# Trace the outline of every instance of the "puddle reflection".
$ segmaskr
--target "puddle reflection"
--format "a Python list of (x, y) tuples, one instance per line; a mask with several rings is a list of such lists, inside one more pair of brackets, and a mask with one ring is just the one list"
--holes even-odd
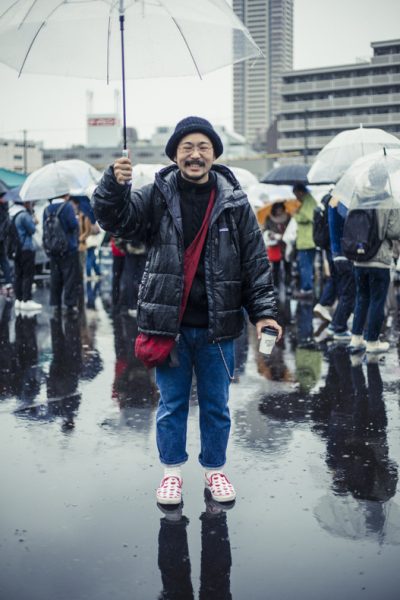
[[(218, 507), (211, 500), (206, 500), (206, 510), (200, 515), (201, 525), (201, 552), (199, 600), (231, 600), (230, 581), (232, 563), (231, 552), (226, 512)], [(195, 598), (191, 577), (191, 566), (187, 535), (189, 519), (182, 514), (182, 507), (171, 511), (165, 510), (166, 516), (160, 519), (160, 527), (158, 539), (158, 565), (160, 570), (163, 589), (159, 597), (160, 600), (189, 600)]]

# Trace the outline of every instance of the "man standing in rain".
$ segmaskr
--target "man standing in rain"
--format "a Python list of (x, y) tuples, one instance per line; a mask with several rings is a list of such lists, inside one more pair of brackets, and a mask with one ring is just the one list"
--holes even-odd
[[(119, 158), (105, 173), (94, 194), (94, 208), (96, 217), (103, 228), (116, 236), (146, 243), (149, 251), (139, 293), (137, 320), (139, 331), (150, 336), (176, 339), (175, 360), (168, 359), (156, 368), (156, 380), (161, 394), (157, 415), (157, 443), (161, 462), (164, 466), (164, 476), (157, 491), (157, 501), (161, 504), (179, 505), (181, 501), (182, 478), (181, 467), (187, 461), (186, 442), (187, 423), (193, 368), (196, 375), (200, 418), (201, 447), (199, 461), (205, 472), (205, 484), (214, 500), (221, 502), (233, 501), (237, 493), (224, 472), (230, 425), (228, 402), (229, 386), (234, 370), (234, 353), (233, 340), (241, 334), (244, 320), (244, 307), (260, 338), (263, 326), (273, 327), (281, 336), (281, 329), (277, 322), (272, 278), (261, 233), (247, 198), (230, 170), (213, 162), (224, 152), (221, 139), (210, 123), (204, 118), (189, 116), (178, 123), (166, 146), (166, 154), (175, 163), (157, 172), (154, 183), (137, 190), (131, 188), (132, 167), (129, 158)], [(185, 278), (183, 266), (184, 253), (194, 242), (206, 220), (207, 209), (215, 199), (204, 245), (184, 312), (180, 317)]]

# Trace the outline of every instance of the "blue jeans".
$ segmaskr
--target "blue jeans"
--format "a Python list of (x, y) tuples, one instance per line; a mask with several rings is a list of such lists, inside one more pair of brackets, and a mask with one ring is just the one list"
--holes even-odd
[(314, 267), (315, 249), (308, 249), (304, 250), (298, 250), (297, 255), (299, 267), (300, 285), (300, 289), (304, 291), (308, 291), (313, 290), (314, 274)]
[(323, 306), (332, 306), (337, 298), (337, 290), (338, 280), (333, 259), (332, 254), (330, 250), (326, 250), (326, 255), (329, 266), (330, 274), (325, 282), (319, 299), (319, 303)]
[(100, 269), (97, 263), (97, 261), (95, 251), (95, 247), (91, 247), (87, 249), (86, 254), (86, 273), (87, 277), (91, 277), (92, 269), (98, 277), (100, 274)]
[(335, 264), (338, 282), (338, 303), (333, 317), (332, 324), (335, 333), (341, 333), (347, 331), (347, 321), (354, 309), (356, 291), (353, 264), (350, 260), (337, 260)]
[(227, 447), (231, 423), (228, 405), (230, 379), (220, 351), (221, 347), (230, 374), (233, 375), (234, 367), (234, 344), (232, 340), (216, 343), (208, 343), (206, 328), (181, 327), (178, 349), (179, 366), (171, 367), (168, 363), (156, 368), (156, 379), (160, 392), (160, 399), (157, 414), (157, 442), (161, 463), (171, 465), (181, 464), (187, 461), (186, 442), (187, 425), (193, 368), (196, 376), (198, 400), (200, 413), (200, 429), (201, 449), (198, 462), (205, 468), (220, 468), (225, 464)]
[(384, 319), (384, 307), (389, 286), (390, 280), (390, 269), (371, 267), (355, 267), (356, 293), (356, 298), (352, 331), (353, 335), (361, 335), (365, 330), (365, 339), (368, 341), (377, 341), (379, 336)]

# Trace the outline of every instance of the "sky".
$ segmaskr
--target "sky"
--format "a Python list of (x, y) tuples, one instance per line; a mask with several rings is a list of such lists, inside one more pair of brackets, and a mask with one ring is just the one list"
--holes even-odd
[[(22, 139), (23, 130), (27, 131), (28, 139), (43, 141), (45, 147), (61, 147), (86, 143), (86, 93), (88, 89), (94, 93), (93, 112), (114, 112), (114, 89), (119, 86), (114, 82), (109, 86), (101, 81), (33, 75), (23, 75), (19, 80), (14, 70), (0, 64), (1, 91), (0, 96), (0, 137)], [(371, 58), (370, 42), (400, 38), (400, 0), (306, 0), (294, 0), (294, 68), (298, 69), (350, 63)], [(141, 139), (150, 136), (156, 125), (173, 125), (182, 118), (190, 114), (196, 114), (232, 129), (232, 69), (228, 67), (207, 75), (201, 80), (194, 78), (142, 80), (127, 81), (127, 124), (136, 128)], [(71, 44), (77, 42), (71, 38)]]

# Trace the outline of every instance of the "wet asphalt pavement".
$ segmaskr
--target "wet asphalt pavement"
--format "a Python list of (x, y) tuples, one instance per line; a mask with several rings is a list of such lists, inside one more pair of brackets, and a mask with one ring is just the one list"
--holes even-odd
[[(390, 353), (378, 360), (350, 356), (345, 346), (309, 339), (320, 323), (312, 322), (312, 303), (283, 302), (280, 315), (285, 327), (285, 340), (267, 361), (257, 353), (253, 327), (236, 344), (236, 380), (231, 389), (232, 432), (226, 470), (239, 492), (235, 506), (225, 513), (204, 500), (199, 454), (198, 408), (194, 391), (191, 401), (188, 438), (189, 461), (184, 468), (184, 505), (181, 519), (169, 520), (156, 506), (155, 493), (161, 474), (155, 443), (155, 416), (157, 393), (151, 375), (133, 357), (133, 341), (137, 332), (135, 319), (125, 314), (112, 318), (105, 308), (108, 294), (103, 291), (82, 319), (51, 320), (48, 308), (34, 318), (16, 317), (11, 303), (0, 297), (0, 596), (1, 600), (143, 600), (200, 598), (204, 600), (334, 600), (396, 600), (400, 592), (400, 497), (398, 474), (400, 459), (400, 374), (396, 312), (389, 324)], [(49, 291), (39, 288), (34, 299), (46, 302)]]

